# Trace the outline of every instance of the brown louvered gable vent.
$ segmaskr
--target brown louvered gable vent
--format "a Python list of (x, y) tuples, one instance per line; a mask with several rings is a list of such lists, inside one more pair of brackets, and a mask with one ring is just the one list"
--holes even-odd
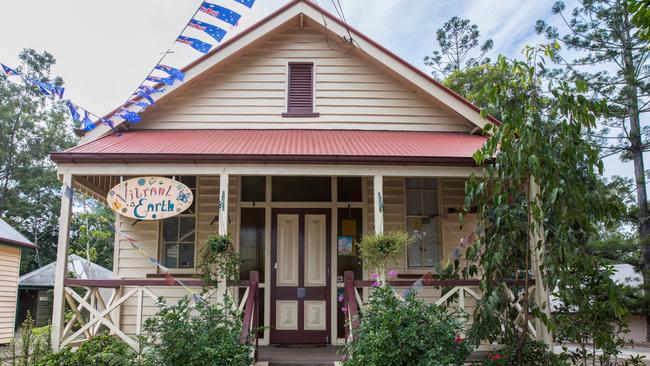
[(314, 113), (313, 106), (313, 63), (290, 63), (288, 74), (288, 90), (287, 113), (282, 114), (286, 117), (316, 117), (319, 113)]

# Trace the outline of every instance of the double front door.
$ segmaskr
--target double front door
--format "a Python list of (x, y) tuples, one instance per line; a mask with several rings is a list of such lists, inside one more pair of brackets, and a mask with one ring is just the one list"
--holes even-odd
[(331, 317), (330, 304), (330, 270), (331, 256), (330, 252), (331, 232), (330, 209), (272, 209), (272, 237), (271, 316), (270, 342), (278, 344), (322, 344), (329, 343)]

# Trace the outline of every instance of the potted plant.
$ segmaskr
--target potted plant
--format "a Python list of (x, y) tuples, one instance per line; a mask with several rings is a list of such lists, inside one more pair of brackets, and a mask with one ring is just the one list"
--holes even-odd
[(370, 268), (375, 268), (378, 273), (378, 281), (381, 285), (385, 284), (387, 270), (388, 266), (396, 260), (404, 255), (404, 251), (410, 240), (409, 234), (403, 230), (399, 229), (394, 229), (381, 234), (373, 233), (364, 235), (360, 243), (360, 254), (364, 264)]

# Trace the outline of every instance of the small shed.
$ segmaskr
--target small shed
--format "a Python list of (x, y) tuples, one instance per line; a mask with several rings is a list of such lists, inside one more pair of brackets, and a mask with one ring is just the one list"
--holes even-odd
[(14, 324), (16, 316), (16, 303), (21, 255), (22, 248), (37, 248), (34, 244), (3, 220), (0, 218), (0, 344), (10, 343), (14, 336)]
[[(54, 281), (56, 261), (24, 275), (20, 277), (18, 286), (19, 292), (18, 299), (19, 309), (15, 324), (19, 325), (26, 319), (28, 310), (34, 319), (36, 326), (42, 326), (46, 325), (51, 321)], [(71, 277), (81, 279), (109, 279), (113, 278), (113, 272), (99, 265), (89, 261), (77, 255), (73, 254), (68, 257), (68, 272)], [(108, 294), (101, 294), (106, 302), (110, 294), (110, 290)]]

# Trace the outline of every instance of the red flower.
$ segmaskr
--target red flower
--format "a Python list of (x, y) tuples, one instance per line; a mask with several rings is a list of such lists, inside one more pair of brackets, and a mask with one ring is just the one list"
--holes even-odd
[(462, 344), (464, 340), (464, 339), (459, 336), (456, 336), (455, 340), (453, 341), (457, 344)]
[(501, 354), (497, 353), (488, 353), (488, 360), (492, 361), (496, 361), (501, 359), (504, 357)]

